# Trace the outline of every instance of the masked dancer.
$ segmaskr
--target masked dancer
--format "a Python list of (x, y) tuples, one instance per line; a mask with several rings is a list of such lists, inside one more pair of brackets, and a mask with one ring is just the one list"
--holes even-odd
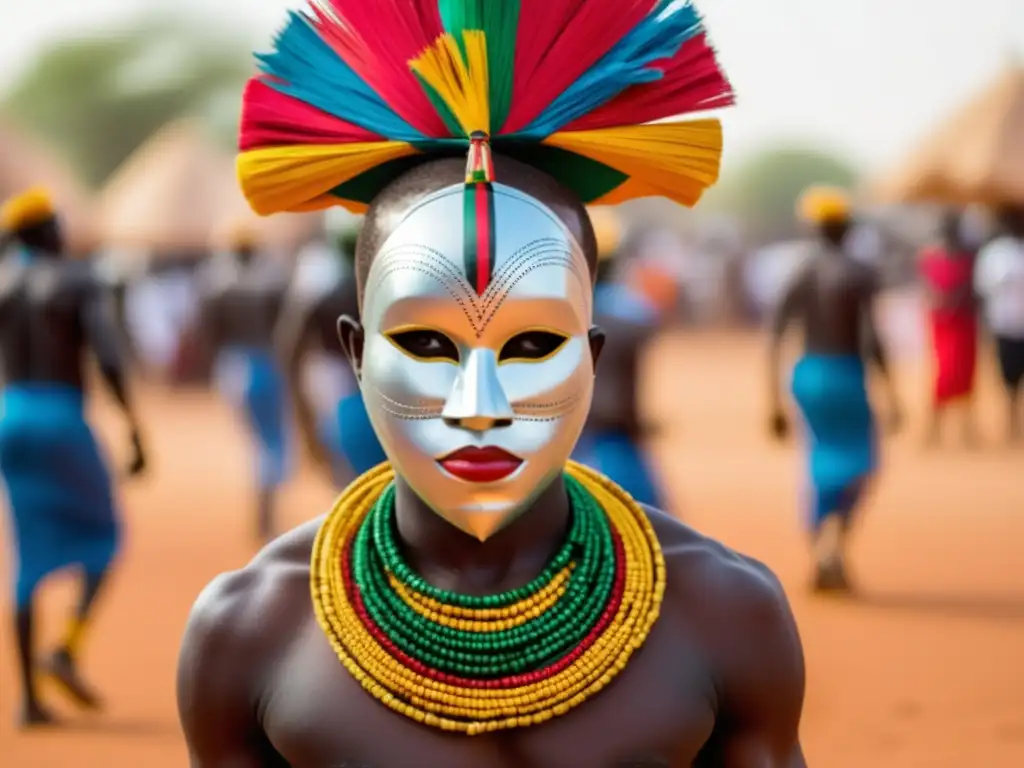
[(804, 766), (797, 738), (804, 684), (800, 644), (782, 589), (767, 569), (634, 500), (603, 475), (567, 460), (586, 419), (603, 333), (592, 324), (595, 236), (583, 204), (657, 193), (691, 205), (716, 177), (722, 137), (718, 121), (650, 123), (660, 117), (727, 104), (731, 94), (690, 4), (593, 0), (580, 6), (525, 0), (504, 3), (336, 0), (292, 18), (245, 97), (239, 166), (246, 197), (259, 213), (340, 205), (368, 209), (356, 252), (361, 317), (341, 320), (341, 335), (388, 462), (348, 486), (328, 515), (277, 540), (243, 570), (220, 577), (198, 600), (181, 650), (179, 705), (193, 766), (687, 766)]

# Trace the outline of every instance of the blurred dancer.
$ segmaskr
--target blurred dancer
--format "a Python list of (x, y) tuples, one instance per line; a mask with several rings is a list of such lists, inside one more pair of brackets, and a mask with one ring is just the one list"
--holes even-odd
[(202, 330), (207, 343), (217, 355), (218, 382), (225, 395), (244, 415), (256, 444), (257, 531), (264, 542), (274, 535), (276, 491), (286, 478), (288, 470), (288, 410), (285, 381), (274, 351), (273, 336), (288, 287), (289, 274), (282, 264), (258, 254), (252, 232), (241, 226), (233, 230), (229, 252), (215, 256), (200, 273), (201, 313)]
[(927, 439), (928, 443), (935, 444), (940, 440), (941, 416), (948, 406), (959, 401), (963, 403), (963, 442), (973, 446), (977, 438), (971, 399), (974, 388), (977, 348), (977, 316), (973, 280), (975, 253), (963, 242), (960, 213), (950, 211), (943, 217), (940, 243), (924, 250), (919, 258), (919, 266), (928, 304), (928, 316), (935, 359), (935, 377)]
[[(356, 379), (340, 344), (337, 322), (342, 315), (358, 317), (358, 298), (354, 270), (343, 268), (339, 256), (328, 251), (320, 251), (329, 261), (309, 265), (309, 271), (300, 269), (294, 281), (279, 324), (278, 347), (295, 401), (300, 434), (307, 450), (319, 466), (328, 472), (337, 486), (342, 486), (387, 459), (374, 432)], [(334, 400), (330, 407), (316, 408), (302, 379), (302, 372), (317, 362), (314, 352), (324, 354), (332, 364), (319, 367), (322, 378), (331, 377), (317, 389), (330, 393), (326, 399)]]
[(982, 249), (979, 255), (975, 278), (976, 291), (984, 302), (987, 323), (996, 341), (999, 363), (1008, 398), (1008, 435), (1011, 443), (1024, 439), (1024, 417), (1021, 412), (1021, 390), (1024, 383), (1024, 206), (1008, 206), (1001, 211), (1000, 222), (1002, 233)]
[(81, 595), (61, 646), (41, 667), (80, 707), (98, 709), (100, 699), (80, 677), (79, 658), (96, 602), (107, 580), (119, 545), (119, 522), (107, 465), (84, 415), (83, 351), (88, 347), (94, 352), (103, 378), (124, 412), (129, 426), (132, 451), (128, 474), (141, 474), (145, 464), (137, 421), (128, 398), (125, 369), (118, 342), (119, 336), (109, 291), (88, 263), (64, 259), (63, 236), (49, 195), (36, 189), (7, 201), (2, 210), (2, 224), (14, 243), (14, 255), (0, 263), (0, 353), (4, 378), (0, 401), (0, 468), (6, 487), (17, 556), (15, 621), (22, 687), (20, 722), (24, 726), (50, 725), (55, 719), (39, 700), (34, 653), (35, 596), (42, 581), (55, 571), (74, 565), (82, 571)]
[(845, 565), (846, 543), (854, 512), (877, 465), (875, 423), (866, 388), (865, 356), (874, 363), (885, 378), (890, 397), (892, 427), (899, 425), (900, 410), (886, 360), (873, 319), (873, 304), (880, 284), (873, 268), (852, 258), (842, 247), (851, 225), (850, 203), (843, 191), (815, 187), (804, 194), (800, 206), (803, 217), (816, 228), (816, 242), (781, 297), (773, 324), (769, 379), (773, 434), (780, 439), (789, 432), (780, 394), (780, 368), (781, 340), (790, 324), (797, 321), (803, 328), (805, 351), (792, 373), (792, 392), (808, 427), (811, 523), (816, 560), (815, 590), (847, 590), (849, 586)]
[(659, 509), (665, 509), (662, 487), (644, 445), (655, 433), (654, 427), (641, 416), (639, 406), (640, 364), (648, 343), (660, 329), (661, 320), (674, 303), (671, 291), (674, 281), (651, 265), (640, 262), (615, 263), (628, 257), (623, 251), (617, 251), (620, 237), (604, 213), (592, 214), (598, 246), (598, 269), (594, 300), (594, 321), (606, 334), (601, 361), (601, 375), (596, 378), (591, 409), (572, 458), (607, 475), (640, 502)]

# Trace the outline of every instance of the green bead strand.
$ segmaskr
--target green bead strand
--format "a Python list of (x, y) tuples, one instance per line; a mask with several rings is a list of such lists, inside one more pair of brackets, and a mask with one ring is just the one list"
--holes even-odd
[[(565, 478), (572, 509), (572, 521), (566, 541), (542, 573), (525, 587), (490, 596), (469, 596), (435, 588), (413, 572), (403, 560), (394, 533), (394, 486), (389, 487), (358, 531), (352, 547), (353, 574), (370, 617), (404, 653), (440, 671), (477, 679), (504, 677), (542, 668), (572, 652), (591, 631), (608, 604), (617, 569), (613, 540), (607, 518), (595, 499), (576, 480)], [(388, 570), (409, 590), (446, 604), (469, 608), (500, 608), (530, 597), (546, 587), (569, 562), (575, 564), (564, 593), (552, 608), (518, 626), (493, 632), (463, 630), (441, 625), (418, 613), (395, 592), (386, 578)]]

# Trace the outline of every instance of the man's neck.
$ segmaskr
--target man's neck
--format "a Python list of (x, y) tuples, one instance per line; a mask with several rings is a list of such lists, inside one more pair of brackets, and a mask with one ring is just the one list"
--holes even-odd
[(396, 506), (396, 526), (405, 556), (412, 569), (436, 587), (466, 594), (493, 594), (522, 586), (538, 575), (552, 558), (564, 541), (570, 524), (571, 508), (563, 480), (560, 475), (523, 513), (507, 526), (482, 543), (449, 523), (428, 507), (400, 477), (397, 481)]

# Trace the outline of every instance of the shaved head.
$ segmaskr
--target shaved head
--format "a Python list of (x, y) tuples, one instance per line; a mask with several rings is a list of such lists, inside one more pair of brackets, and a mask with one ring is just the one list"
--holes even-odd
[[(356, 269), (360, 300), (371, 264), (384, 243), (407, 213), (426, 196), (439, 190), (465, 182), (466, 162), (464, 158), (445, 158), (427, 162), (402, 175), (382, 190), (368, 210), (356, 245)], [(513, 187), (547, 206), (562, 222), (578, 243), (587, 261), (592, 278), (596, 273), (597, 251), (596, 237), (586, 208), (576, 196), (545, 173), (512, 159), (494, 155), (495, 182)]]

